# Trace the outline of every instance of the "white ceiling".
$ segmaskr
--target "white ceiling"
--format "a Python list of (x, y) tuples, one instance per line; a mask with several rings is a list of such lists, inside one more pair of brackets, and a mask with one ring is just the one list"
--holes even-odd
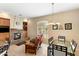
[(53, 11), (54, 13), (66, 11), (74, 9), (79, 8), (79, 3), (55, 3), (54, 6), (54, 10)]
[(53, 13), (55, 13), (68, 10), (72, 9), (77, 8), (79, 7), (79, 4), (73, 3), (75, 4), (69, 3), (71, 4), (63, 3), (64, 4), (60, 3), (56, 3), (53, 5), (50, 3), (12, 3), (6, 4), (8, 3), (2, 3), (4, 4), (0, 4), (0, 11), (4, 11), (17, 16), (22, 15), (24, 17), (34, 17), (46, 15)]

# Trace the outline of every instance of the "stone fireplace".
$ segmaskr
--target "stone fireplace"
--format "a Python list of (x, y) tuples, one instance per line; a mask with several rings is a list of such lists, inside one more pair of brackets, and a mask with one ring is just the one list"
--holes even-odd
[(16, 44), (21, 42), (24, 41), (23, 36), (23, 30), (13, 29), (12, 30), (11, 28), (10, 33), (11, 44)]

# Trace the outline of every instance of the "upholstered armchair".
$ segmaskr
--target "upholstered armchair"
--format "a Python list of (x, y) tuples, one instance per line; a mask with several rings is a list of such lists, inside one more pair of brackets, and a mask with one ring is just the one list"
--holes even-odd
[(39, 35), (35, 38), (38, 39), (39, 43), (39, 48), (40, 48), (43, 41), (42, 36), (43, 38), (43, 35)]
[(37, 38), (30, 40), (30, 42), (25, 44), (25, 53), (29, 52), (32, 53), (36, 54), (37, 50), (38, 50), (42, 43), (42, 36), (38, 37), (35, 37)]

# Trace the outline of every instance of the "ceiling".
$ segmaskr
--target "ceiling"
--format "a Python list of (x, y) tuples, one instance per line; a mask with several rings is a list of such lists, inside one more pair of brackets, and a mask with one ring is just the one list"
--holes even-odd
[(79, 3), (56, 3), (55, 2), (54, 7), (53, 13), (61, 12), (70, 10), (79, 8)]
[(18, 16), (20, 15), (24, 17), (36, 17), (50, 14), (59, 12), (73, 9), (78, 8), (79, 8), (79, 4), (73, 3), (55, 3), (54, 5), (51, 3), (0, 3), (0, 12), (4, 11), (9, 13), (10, 14)]

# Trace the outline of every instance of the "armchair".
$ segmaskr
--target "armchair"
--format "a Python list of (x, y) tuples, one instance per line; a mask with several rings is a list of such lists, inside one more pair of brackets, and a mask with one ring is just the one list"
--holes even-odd
[(36, 37), (37, 38), (33, 39), (29, 42), (25, 44), (25, 53), (29, 52), (32, 53), (36, 54), (36, 52), (39, 48), (40, 45), (41, 47), (42, 41), (42, 36), (38, 37), (40, 38)]

